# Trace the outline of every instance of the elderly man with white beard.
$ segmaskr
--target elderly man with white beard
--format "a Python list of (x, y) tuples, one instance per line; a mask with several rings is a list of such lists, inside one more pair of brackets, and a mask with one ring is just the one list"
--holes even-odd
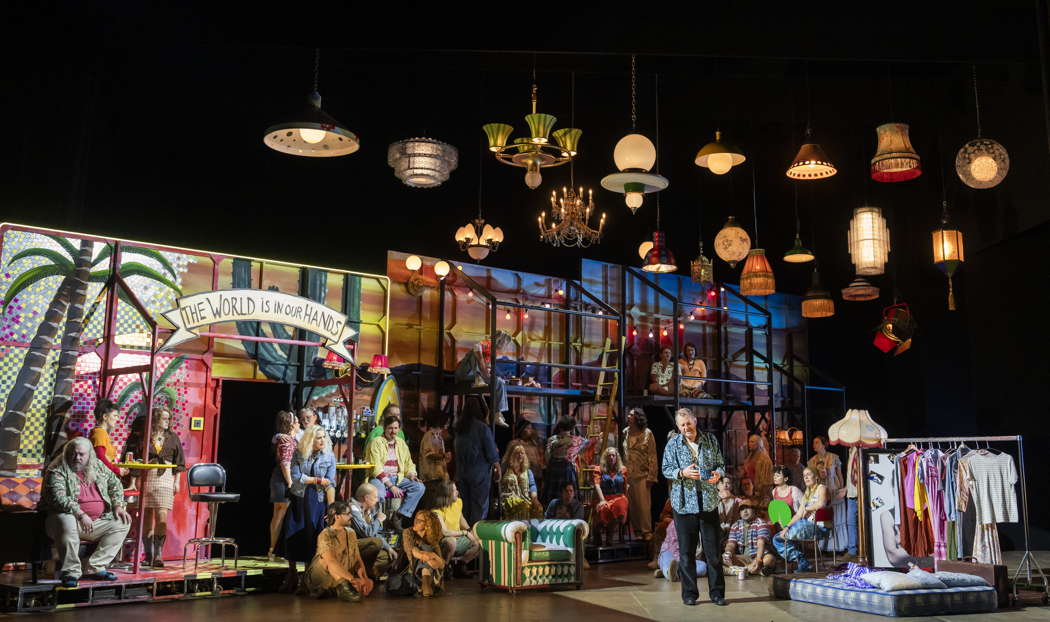
[[(106, 569), (119, 551), (130, 528), (131, 519), (125, 508), (122, 485), (116, 475), (98, 461), (91, 444), (86, 438), (78, 437), (66, 443), (61, 454), (51, 462), (45, 472), (41, 509), (47, 512), (46, 529), (59, 554), (59, 578), (63, 587), (76, 587), (81, 576), (92, 579), (113, 581), (118, 577)], [(81, 541), (96, 543), (96, 548), (88, 560), (80, 560), (78, 550)]]

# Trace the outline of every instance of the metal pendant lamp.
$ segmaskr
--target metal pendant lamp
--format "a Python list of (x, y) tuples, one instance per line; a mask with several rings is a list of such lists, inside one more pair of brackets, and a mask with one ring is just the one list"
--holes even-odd
[(694, 161), (696, 165), (710, 170), (713, 174), (720, 175), (727, 173), (735, 166), (743, 163), (746, 159), (745, 155), (736, 147), (722, 142), (721, 130), (716, 130), (714, 141), (708, 143), (698, 151)]
[(811, 142), (812, 138), (812, 131), (807, 126), (806, 135), (806, 141), (801, 147), (785, 174), (789, 178), (799, 180), (814, 180), (827, 178), (835, 175), (837, 170), (823, 150), (820, 144)]
[(803, 246), (800, 235), (800, 221), (798, 209), (798, 192), (797, 185), (793, 184), (794, 202), (794, 207), (796, 226), (796, 234), (793, 246), (783, 256), (784, 261), (790, 263), (804, 263), (813, 261), (815, 257), (809, 249)]
[(320, 50), (315, 48), (315, 59), (313, 81), (313, 90), (307, 98), (307, 103), (303, 111), (286, 122), (273, 125), (267, 128), (263, 137), (264, 144), (274, 150), (291, 155), (310, 157), (333, 157), (351, 154), (359, 149), (358, 137), (325, 112), (321, 107), (321, 97), (318, 91), (318, 79)]
[(641, 267), (643, 271), (658, 273), (668, 273), (677, 271), (677, 266), (672, 252), (667, 246), (665, 233), (660, 230), (660, 200), (657, 196), (657, 212), (656, 229), (652, 234), (652, 244), (645, 253), (643, 257), (643, 262)]

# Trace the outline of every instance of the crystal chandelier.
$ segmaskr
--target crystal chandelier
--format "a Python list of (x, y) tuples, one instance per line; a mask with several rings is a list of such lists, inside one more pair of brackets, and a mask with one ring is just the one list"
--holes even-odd
[(453, 146), (434, 139), (417, 137), (399, 141), (390, 145), (388, 149), (388, 165), (392, 167), (397, 178), (410, 187), (425, 188), (437, 187), (447, 180), (450, 174), (458, 166), (458, 150)]
[(571, 186), (562, 188), (560, 198), (557, 191), (552, 191), (550, 200), (551, 204), (550, 223), (548, 224), (546, 212), (542, 212), (538, 219), (541, 240), (556, 247), (561, 246), (585, 248), (600, 242), (605, 220), (603, 212), (596, 229), (590, 227), (589, 220), (594, 210), (593, 190), (587, 191), (587, 201), (583, 200), (584, 190), (581, 185), (578, 194)]
[[(557, 120), (553, 115), (537, 113), (537, 89), (534, 67), (531, 91), (531, 103), (532, 113), (525, 116), (531, 134), (527, 137), (514, 139), (511, 145), (507, 144), (514, 127), (504, 123), (489, 123), (481, 126), (488, 140), (489, 149), (499, 161), (509, 165), (526, 168), (525, 183), (531, 189), (537, 188), (542, 182), (541, 168), (559, 166), (570, 162), (576, 155), (582, 130), (575, 128), (564, 128), (550, 133)], [(552, 136), (556, 145), (550, 144), (548, 135)]]

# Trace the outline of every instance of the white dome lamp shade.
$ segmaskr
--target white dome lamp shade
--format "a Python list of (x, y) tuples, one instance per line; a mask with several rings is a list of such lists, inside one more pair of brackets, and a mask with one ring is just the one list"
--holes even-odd
[(624, 194), (626, 204), (634, 214), (644, 201), (644, 194), (654, 193), (667, 188), (670, 182), (660, 175), (649, 172), (656, 163), (656, 149), (651, 140), (642, 134), (632, 133), (620, 139), (614, 150), (614, 160), (620, 172), (609, 175), (602, 179), (601, 184), (604, 189)]
[(315, 91), (309, 95), (306, 106), (302, 112), (289, 121), (271, 126), (266, 129), (263, 139), (265, 145), (284, 154), (308, 157), (333, 157), (351, 154), (359, 149), (360, 144), (357, 136), (343, 126), (321, 108), (321, 96)]

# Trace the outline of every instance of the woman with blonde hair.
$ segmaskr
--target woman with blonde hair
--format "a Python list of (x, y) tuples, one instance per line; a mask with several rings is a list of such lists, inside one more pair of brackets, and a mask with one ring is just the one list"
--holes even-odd
[(594, 489), (597, 500), (597, 523), (599, 527), (599, 534), (603, 526), (606, 533), (606, 543), (610, 544), (616, 528), (625, 523), (628, 515), (627, 480), (627, 471), (622, 462), (619, 452), (615, 446), (610, 446), (604, 451), (599, 469), (593, 476)]
[(775, 535), (772, 540), (773, 546), (782, 557), (789, 562), (797, 562), (796, 573), (812, 571), (812, 567), (793, 541), (810, 539), (817, 535), (826, 536), (826, 529), (817, 525), (815, 521), (816, 512), (828, 505), (828, 492), (826, 486), (820, 482), (818, 472), (813, 467), (806, 467), (803, 472), (803, 478), (806, 488), (799, 506), (791, 520), (784, 530)]
[(274, 550), (277, 545), (281, 527), (289, 504), (289, 490), (292, 486), (291, 465), (296, 448), (295, 436), (300, 432), (298, 420), (292, 412), (282, 410), (277, 413), (275, 423), (276, 433), (271, 442), (275, 461), (270, 480), (270, 501), (273, 506), (273, 512), (270, 525), (270, 545), (267, 556), (272, 562), (275, 558)]
[(535, 480), (530, 468), (529, 460), (524, 445), (515, 445), (508, 454), (505, 461), (500, 486), (502, 520), (524, 520), (532, 518), (543, 518), (543, 508), (538, 498)]
[(148, 463), (171, 465), (171, 468), (146, 469), (143, 497), (146, 565), (155, 568), (163, 568), (164, 564), (162, 560), (169, 512), (173, 509), (175, 496), (179, 493), (181, 473), (186, 470), (182, 446), (178, 436), (172, 429), (172, 417), (169, 410), (162, 408), (154, 409), (151, 419), (151, 429), (148, 435)]
[(327, 506), (334, 502), (335, 490), (336, 463), (327, 433), (321, 426), (311, 425), (304, 431), (291, 463), (291, 499), (285, 521), (285, 555), (289, 562), (289, 576), (284, 587), (289, 591), (293, 589), (297, 571), (296, 562), (309, 562), (315, 556), (317, 536), (324, 528), (324, 519)]

